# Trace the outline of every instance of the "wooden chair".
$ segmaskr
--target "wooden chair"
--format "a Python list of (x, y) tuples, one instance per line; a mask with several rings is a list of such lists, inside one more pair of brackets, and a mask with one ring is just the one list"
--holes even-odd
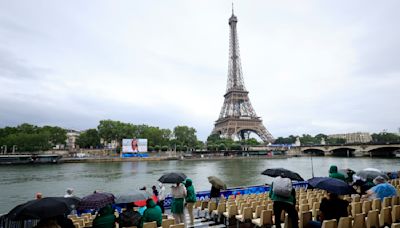
[(321, 228), (337, 228), (337, 223), (336, 219), (331, 219), (333, 220), (324, 220), (322, 223), (322, 224)]
[(170, 228), (185, 228), (185, 227), (184, 223), (180, 223), (180, 224), (171, 225)]
[(352, 217), (342, 217), (339, 219), (338, 228), (352, 228)]
[(366, 214), (372, 209), (372, 201), (364, 201), (362, 204), (362, 212)]
[(357, 214), (362, 213), (362, 203), (360, 202), (353, 202), (351, 205), (351, 213), (353, 217)]
[(373, 199), (372, 202), (372, 210), (376, 210), (380, 211), (381, 209), (381, 200), (379, 199)]
[(168, 215), (166, 214), (162, 214), (162, 219), (168, 219)]
[(392, 220), (393, 223), (397, 223), (400, 222), (400, 205), (394, 205), (392, 208), (391, 214)]
[(392, 199), (391, 203), (392, 207), (395, 205), (399, 205), (400, 203), (400, 201), (399, 196), (393, 196)]
[(369, 228), (377, 228), (381, 227), (379, 225), (379, 211), (377, 210), (372, 210), (368, 212), (366, 222), (366, 227)]
[(213, 210), (216, 210), (217, 206), (216, 202), (212, 201), (211, 200), (208, 204), (208, 207), (204, 209), (205, 215), (206, 218), (208, 214), (209, 217), (211, 217), (211, 214)]
[(235, 217), (237, 215), (238, 209), (237, 211), (237, 206), (235, 205), (230, 205), (227, 211), (223, 213), (224, 219), (224, 224), (226, 225), (228, 224), (230, 219)]
[(272, 226), (273, 223), (272, 218), (272, 210), (262, 210), (260, 216), (260, 218), (254, 219), (252, 219), (252, 223), (257, 227)]
[(237, 228), (241, 227), (240, 226), (240, 223), (246, 223), (247, 221), (251, 221), (252, 217), (252, 208), (250, 207), (246, 207), (244, 208), (243, 209), (243, 213), (235, 216), (237, 223)]
[(211, 213), (211, 217), (217, 220), (218, 221), (220, 220), (222, 215), (226, 210), (226, 204), (223, 202), (219, 202), (218, 206), (217, 207), (215, 211), (214, 209)]
[(391, 207), (385, 207), (383, 208), (382, 208), (380, 213), (379, 216), (379, 223), (381, 227), (385, 226), (389, 226), (392, 222), (391, 213)]
[(382, 204), (382, 209), (383, 207), (387, 207), (391, 206), (392, 198), (393, 197), (384, 197)]
[(252, 218), (253, 216), (253, 219), (259, 218), (261, 214), (261, 213), (262, 210), (266, 210), (266, 206), (258, 205), (255, 211), (255, 213), (254, 211)]
[(172, 219), (164, 219), (163, 218), (161, 227), (164, 228), (170, 228), (171, 225), (175, 225), (175, 219), (171, 218)]
[(392, 223), (391, 228), (400, 228), (400, 223)]
[(360, 214), (356, 214), (356, 216), (354, 216), (353, 228), (365, 228), (365, 215), (362, 213), (358, 213)]
[(314, 202), (312, 209), (312, 215), (314, 219), (314, 220), (318, 220), (319, 213), (320, 203), (320, 202)]
[(157, 223), (154, 221), (152, 222), (143, 223), (143, 228), (157, 228)]
[(299, 228), (303, 228), (307, 226), (308, 222), (312, 220), (312, 212), (310, 211), (303, 211), (305, 212), (301, 212), (300, 217), (299, 215), (300, 221)]

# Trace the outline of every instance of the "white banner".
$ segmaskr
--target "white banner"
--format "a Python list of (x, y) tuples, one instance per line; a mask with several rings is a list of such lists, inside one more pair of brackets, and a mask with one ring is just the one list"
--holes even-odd
[(147, 152), (147, 139), (123, 139), (122, 142), (122, 152), (125, 153), (138, 153)]

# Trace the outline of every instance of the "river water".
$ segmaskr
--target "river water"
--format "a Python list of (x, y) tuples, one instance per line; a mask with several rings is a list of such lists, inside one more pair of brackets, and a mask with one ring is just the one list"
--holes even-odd
[[(77, 196), (82, 197), (96, 190), (111, 192), (115, 194), (124, 193), (145, 186), (149, 189), (157, 183), (157, 179), (165, 172), (176, 171), (182, 172), (192, 179), (196, 190), (210, 190), (210, 185), (207, 180), (207, 176), (214, 175), (225, 181), (228, 187), (258, 185), (271, 182), (271, 178), (260, 174), (264, 169), (282, 167), (298, 172), (305, 179), (311, 178), (312, 174), (311, 161), (310, 157), (298, 157), (294, 158), (272, 159), (256, 159), (252, 158), (246, 159), (229, 160), (185, 161), (154, 161), (107, 163), (70, 163), (55, 165), (36, 165), (0, 166), (0, 213), (6, 213), (15, 206), (34, 198), (35, 192), (42, 192), (44, 196), (64, 196), (66, 188), (73, 187)], [(387, 171), (400, 170), (400, 159), (359, 158), (313, 157), (314, 176), (326, 176), (330, 165), (334, 164), (341, 168), (350, 168), (357, 171), (364, 168), (371, 167)]]

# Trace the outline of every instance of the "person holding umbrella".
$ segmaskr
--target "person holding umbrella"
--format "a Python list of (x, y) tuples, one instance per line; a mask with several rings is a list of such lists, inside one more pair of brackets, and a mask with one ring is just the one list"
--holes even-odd
[(298, 214), (295, 207), (296, 203), (296, 194), (294, 188), (292, 187), (292, 183), (290, 179), (285, 177), (284, 173), (281, 173), (281, 176), (276, 177), (272, 183), (270, 188), (269, 195), (273, 202), (273, 208), (275, 219), (275, 228), (281, 228), (281, 219), (280, 219), (282, 211), (283, 210), (287, 212), (293, 228), (298, 228)]
[(188, 225), (193, 226), (194, 224), (193, 207), (196, 201), (196, 194), (191, 179), (187, 178), (185, 182), (185, 186), (187, 191), (187, 195), (185, 199), (186, 201), (186, 205), (190, 218), (190, 224)]
[(172, 213), (176, 224), (183, 223), (185, 223), (184, 206), (184, 200), (187, 195), (187, 191), (185, 187), (180, 182), (176, 183), (176, 186), (171, 186), (172, 201), (171, 210)]
[(379, 198), (382, 202), (384, 198), (387, 197), (397, 196), (397, 192), (396, 188), (392, 185), (386, 182), (385, 178), (378, 176), (373, 181), (376, 185), (367, 191), (363, 198)]
[(336, 219), (338, 223), (340, 218), (341, 217), (346, 217), (348, 216), (348, 212), (347, 208), (349, 204), (349, 202), (345, 200), (339, 198), (337, 194), (330, 192), (329, 191), (328, 197), (330, 198), (323, 198), (320, 205), (320, 215), (318, 219), (318, 221), (311, 221), (308, 223), (308, 227), (313, 228), (321, 228), (323, 220), (327, 220)]

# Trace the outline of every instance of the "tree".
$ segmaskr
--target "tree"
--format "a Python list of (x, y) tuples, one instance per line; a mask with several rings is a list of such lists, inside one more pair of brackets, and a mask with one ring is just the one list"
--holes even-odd
[(100, 138), (99, 134), (97, 130), (98, 129), (89, 129), (84, 132), (80, 134), (76, 141), (76, 144), (80, 146), (78, 147), (85, 148), (97, 148), (101, 147)]
[(400, 136), (396, 134), (392, 133), (384, 132), (380, 133), (375, 133), (371, 135), (372, 139), (372, 142), (377, 143), (399, 143), (400, 141)]
[(52, 145), (53, 146), (58, 145), (60, 144), (65, 145), (67, 137), (66, 135), (67, 131), (65, 129), (58, 127), (48, 126), (44, 126), (40, 129), (38, 130), (41, 132), (47, 132), (49, 135), (49, 140)]
[(173, 133), (177, 142), (177, 143), (193, 148), (195, 147), (197, 140), (196, 134), (196, 130), (194, 128), (186, 126), (176, 126), (173, 131)]

